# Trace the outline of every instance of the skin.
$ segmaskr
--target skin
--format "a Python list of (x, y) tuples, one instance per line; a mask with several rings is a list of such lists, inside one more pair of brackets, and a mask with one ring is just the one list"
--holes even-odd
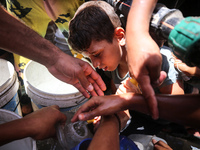
[[(66, 54), (50, 42), (40, 36), (35, 32), (18, 20), (12, 16), (7, 13), (1, 6), (0, 11), (1, 16), (0, 19), (1, 25), (0, 31), (1, 35), (0, 40), (0, 48), (10, 52), (15, 53), (30, 59), (38, 62), (46, 66), (50, 73), (54, 75), (57, 78), (76, 87), (84, 96), (88, 98), (92, 95), (93, 96), (100, 95), (104, 95), (103, 91), (106, 90), (105, 84), (98, 73), (87, 63), (79, 59), (70, 56)], [(15, 30), (19, 28), (21, 30)]]
[(89, 150), (108, 150), (112, 149), (119, 150), (119, 124), (117, 118), (113, 115), (109, 116), (103, 116), (99, 127), (97, 131), (96, 131), (94, 136), (92, 140), (88, 149)]
[[(71, 121), (74, 122), (78, 120), (86, 120), (94, 118), (95, 116), (104, 115), (108, 115), (113, 114), (119, 111), (126, 110), (126, 109), (138, 111), (145, 114), (150, 115), (150, 112), (146, 103), (145, 98), (141, 95), (136, 94), (129, 92), (131, 93), (127, 93), (118, 95), (100, 96), (96, 97), (98, 96), (93, 97), (87, 102), (78, 110), (74, 116)], [(191, 94), (183, 95), (171, 95), (165, 94), (167, 95), (161, 94), (163, 95), (156, 95), (157, 100), (158, 104), (158, 108), (160, 113), (160, 118), (174, 122), (179, 124), (186, 125), (196, 128), (200, 128), (199, 123), (200, 125), (200, 106), (200, 100), (199, 102), (200, 95)]]
[[(97, 68), (102, 69), (105, 71), (114, 71), (118, 66), (118, 72), (120, 77), (122, 78), (126, 75), (128, 71), (127, 56), (127, 52), (125, 46), (125, 32), (123, 28), (119, 27), (117, 29), (116, 27), (114, 34), (113, 43), (110, 43), (105, 40), (101, 41), (92, 41), (90, 46), (87, 50), (83, 52), (83, 55), (90, 58), (94, 67)], [(182, 81), (177, 81), (177, 82), (171, 85), (167, 85), (161, 88), (160, 87), (160, 92), (166, 94), (184, 94), (183, 86)], [(166, 73), (164, 73), (163, 78), (167, 77), (166, 76)]]
[(127, 29), (127, 47), (129, 70), (131, 76), (135, 78), (138, 82), (143, 92), (143, 95), (147, 103), (152, 116), (155, 120), (159, 117), (158, 107), (154, 91), (152, 85), (155, 86), (159, 85), (164, 79), (164, 75), (161, 71), (162, 58), (160, 52), (160, 50), (158, 46), (149, 34), (149, 24), (151, 16), (157, 2), (157, 0), (134, 0), (131, 6), (128, 17), (126, 31)]
[[(113, 39), (113, 43), (110, 43), (105, 40), (101, 41), (92, 41), (90, 46), (85, 53), (84, 51), (83, 54), (83, 55), (90, 58), (94, 67), (97, 68), (102, 69), (105, 71), (113, 71), (119, 66), (117, 65), (122, 65), (126, 64), (126, 51), (124, 45), (125, 47), (125, 31), (121, 28), (120, 27), (115, 29), (115, 35)], [(118, 33), (119, 32), (121, 33)]]
[(200, 68), (199, 68), (195, 66), (196, 67), (191, 67), (187, 65), (179, 59), (174, 56), (175, 58), (175, 63), (174, 64), (175, 68), (177, 68), (183, 72), (185, 74), (190, 77), (194, 76), (199, 77), (200, 77)]
[(0, 134), (1, 132), (0, 141), (0, 145), (2, 145), (10, 142), (16, 140), (28, 137), (31, 137), (36, 140), (39, 140), (55, 136), (56, 134), (56, 130), (55, 128), (56, 124), (61, 123), (65, 123), (66, 119), (65, 115), (59, 111), (59, 107), (56, 105), (52, 105), (54, 106), (45, 107), (34, 112), (20, 119), (19, 119), (6, 123), (0, 125)]
[(152, 142), (154, 145), (154, 150), (172, 150), (171, 146), (170, 148), (169, 146), (170, 145), (168, 145), (164, 142), (160, 140), (161, 141), (157, 141), (154, 139), (153, 138)]

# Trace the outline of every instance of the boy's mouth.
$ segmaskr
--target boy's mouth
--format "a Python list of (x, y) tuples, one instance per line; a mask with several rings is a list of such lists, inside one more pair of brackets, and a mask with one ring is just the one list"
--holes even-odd
[(102, 68), (103, 71), (107, 71), (108, 69), (107, 65), (105, 68)]

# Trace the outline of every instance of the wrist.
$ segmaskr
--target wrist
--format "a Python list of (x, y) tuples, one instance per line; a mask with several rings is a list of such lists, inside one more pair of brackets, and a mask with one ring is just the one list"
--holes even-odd
[(108, 126), (116, 127), (117, 131), (120, 131), (121, 126), (121, 122), (120, 119), (117, 118), (115, 114), (114, 115), (104, 116), (102, 116), (101, 123), (101, 124), (105, 125), (106, 123), (110, 125)]
[(35, 123), (34, 119), (32, 119), (24, 117), (23, 119), (22, 117), (22, 123), (23, 123), (21, 127), (23, 128), (23, 131), (25, 135), (25, 137), (30, 137), (34, 139), (35, 139), (36, 134), (37, 136), (37, 131), (35, 130), (36, 128), (35, 127)]

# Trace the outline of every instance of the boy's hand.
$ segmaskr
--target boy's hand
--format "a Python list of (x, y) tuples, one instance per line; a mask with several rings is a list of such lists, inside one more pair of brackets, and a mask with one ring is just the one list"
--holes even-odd
[(172, 148), (164, 142), (160, 140), (161, 141), (156, 141), (154, 138), (152, 141), (154, 145), (154, 150), (172, 150)]

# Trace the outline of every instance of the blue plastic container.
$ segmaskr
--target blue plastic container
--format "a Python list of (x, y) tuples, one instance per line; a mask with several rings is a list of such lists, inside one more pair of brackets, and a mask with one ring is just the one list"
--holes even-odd
[(125, 136), (121, 135), (120, 136), (120, 150), (139, 150), (139, 148), (137, 146), (132, 140)]

